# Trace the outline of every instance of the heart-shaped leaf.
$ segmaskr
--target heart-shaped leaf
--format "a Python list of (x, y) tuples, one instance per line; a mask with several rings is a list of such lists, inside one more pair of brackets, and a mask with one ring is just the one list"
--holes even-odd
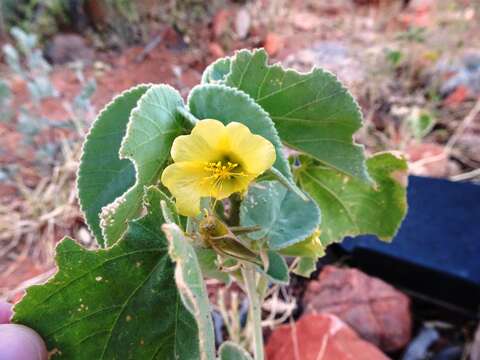
[(101, 215), (101, 223), (105, 240), (107, 245), (113, 244), (119, 239), (126, 229), (127, 221), (138, 216), (145, 186), (156, 184), (165, 166), (174, 139), (184, 131), (184, 118), (175, 110), (183, 105), (183, 101), (178, 91), (167, 85), (154, 85), (139, 100), (136, 108), (132, 110), (126, 133), (120, 148), (120, 158), (129, 159), (134, 163), (136, 172), (136, 182), (127, 192), (103, 209)]
[(340, 241), (346, 236), (354, 236), (362, 234), (373, 234), (384, 240), (392, 239), (406, 214), (407, 207), (406, 200), (406, 188), (407, 164), (404, 159), (389, 153), (380, 153), (367, 160), (368, 171), (377, 185), (371, 186), (357, 179), (345, 175), (333, 169), (317, 164), (311, 159), (305, 157), (301, 158), (302, 165), (296, 174), (302, 188), (308, 192), (317, 203), (322, 211), (322, 222), (320, 240), (325, 246), (333, 242)]
[(202, 75), (202, 84), (211, 84), (222, 83), (230, 71), (231, 61), (230, 57), (225, 57), (217, 60), (209, 65), (204, 71)]
[(296, 193), (288, 190), (277, 181), (264, 181), (251, 186), (244, 201), (242, 203), (240, 215), (241, 225), (246, 226), (260, 225), (261, 229), (248, 235), (251, 239), (257, 240), (266, 239), (268, 246), (271, 250), (279, 250), (300, 242), (304, 240), (318, 228), (320, 221), (320, 210), (314, 201), (305, 201)]
[(122, 139), (125, 134), (130, 114), (140, 98), (150, 87), (150, 85), (140, 85), (121, 94), (114, 99), (100, 112), (92, 126), (85, 140), (78, 173), (77, 185), (80, 206), (85, 216), (85, 220), (100, 245), (105, 245), (100, 225), (100, 216), (101, 209), (126, 192), (135, 183), (135, 170), (133, 165), (128, 159), (119, 159), (119, 151)]
[(76, 360), (103, 359), (199, 359), (199, 344), (195, 320), (188, 310), (184, 307), (174, 281), (174, 267), (168, 254), (168, 245), (161, 228), (163, 220), (160, 205), (161, 194), (150, 188), (146, 202), (149, 212), (144, 218), (130, 222), (124, 237), (114, 246), (106, 250), (88, 251), (70, 239), (63, 240), (57, 248), (58, 273), (44, 285), (30, 287), (22, 301), (15, 306), (14, 322), (31, 327), (42, 336), (54, 357)]
[(288, 146), (301, 151), (314, 157), (326, 165), (368, 182), (370, 181), (366, 168), (363, 147), (353, 142), (352, 135), (362, 126), (362, 116), (357, 103), (345, 87), (329, 72), (316, 68), (310, 72), (303, 74), (293, 70), (286, 70), (278, 65), (267, 65), (268, 57), (265, 51), (261, 49), (256, 51), (241, 50), (231, 60), (230, 72), (226, 77), (224, 83), (229, 86), (237, 88), (247, 93), (264, 109), (268, 112), (276, 127), (283, 142)]

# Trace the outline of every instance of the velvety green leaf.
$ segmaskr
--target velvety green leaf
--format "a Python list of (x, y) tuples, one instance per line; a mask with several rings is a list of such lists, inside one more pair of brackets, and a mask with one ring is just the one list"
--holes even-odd
[(298, 260), (299, 261), (296, 266), (293, 270), (292, 272), (298, 275), (306, 278), (310, 278), (311, 275), (316, 269), (317, 258), (303, 257)]
[(205, 119), (209, 118), (218, 120), (225, 124), (235, 121), (246, 125), (252, 133), (262, 136), (271, 142), (276, 148), (276, 161), (274, 165), (286, 178), (291, 180), (292, 176), (289, 165), (284, 156), (280, 140), (273, 124), (267, 113), (243, 92), (221, 85), (198, 85), (191, 92), (188, 101), (189, 108), (193, 115), (200, 119)]
[(196, 247), (195, 249), (199, 264), (204, 277), (209, 278), (213, 278), (223, 282), (226, 284), (230, 284), (230, 279), (228, 274), (219, 270), (217, 266), (217, 254), (214, 250), (206, 248)]
[(268, 251), (269, 266), (266, 274), (269, 279), (276, 283), (284, 284), (284, 285), (289, 283), (289, 271), (288, 266), (285, 260), (282, 256), (278, 254), (274, 251)]
[(299, 197), (295, 192), (289, 191), (277, 181), (265, 181), (256, 184), (250, 187), (245, 199), (242, 203), (240, 217), (242, 226), (247, 226), (260, 225), (262, 229), (248, 235), (251, 239), (258, 240), (265, 239), (268, 243), (269, 248), (273, 250), (279, 250), (305, 240), (308, 236), (314, 232), (319, 225), (320, 221), (320, 212), (315, 202), (311, 200), (305, 201)]
[(228, 341), (223, 343), (222, 344), (219, 349), (219, 360), (252, 360), (252, 358), (249, 353), (238, 345), (232, 342)]
[(184, 234), (178, 226), (174, 224), (164, 224), (162, 228), (166, 235), (169, 243), (169, 254), (172, 260), (176, 263), (175, 274), (176, 285), (180, 292), (184, 304), (194, 316), (196, 320), (199, 334), (200, 344), (200, 360), (211, 360), (215, 359), (215, 337), (211, 312), (211, 308), (206, 287), (198, 260), (194, 249), (188, 238)]
[(380, 153), (367, 160), (368, 170), (376, 184), (372, 186), (327, 167), (319, 165), (308, 159), (302, 158), (302, 165), (297, 174), (301, 187), (309, 193), (321, 208), (322, 214), (322, 222), (320, 239), (325, 246), (333, 242), (340, 241), (346, 236), (354, 236), (362, 234), (373, 234), (384, 240), (391, 239), (397, 231), (406, 213), (407, 208), (406, 199), (406, 186), (407, 164), (404, 159), (389, 153)]
[(57, 274), (45, 284), (30, 287), (21, 302), (15, 306), (14, 322), (26, 325), (37, 331), (46, 342), (48, 349), (55, 352), (55, 357), (73, 360), (108, 359), (199, 359), (199, 345), (195, 320), (188, 310), (184, 308), (174, 280), (174, 267), (168, 254), (168, 245), (161, 228), (163, 220), (159, 206), (160, 198), (158, 193), (151, 189), (146, 200), (148, 214), (144, 218), (130, 222), (124, 237), (114, 246), (106, 250), (88, 251), (70, 239), (66, 239), (58, 245), (56, 258), (59, 269)]
[(204, 71), (202, 75), (202, 79), (201, 81), (203, 85), (208, 83), (212, 84), (224, 82), (223, 81), (230, 71), (231, 60), (228, 56), (217, 60), (209, 65)]
[(124, 136), (131, 111), (136, 105), (141, 96), (149, 89), (150, 85), (140, 85), (125, 92), (118, 96), (102, 110), (93, 124), (83, 146), (83, 152), (81, 157), (77, 183), (80, 206), (85, 216), (86, 222), (101, 246), (105, 245), (100, 225), (100, 216), (101, 208), (111, 203), (129, 189), (135, 183), (135, 170), (133, 165), (128, 159), (119, 159), (119, 151), (122, 139)]
[(352, 135), (362, 126), (362, 117), (358, 105), (352, 96), (333, 74), (317, 68), (308, 73), (303, 74), (292, 70), (285, 70), (279, 65), (267, 65), (268, 57), (264, 49), (255, 51), (244, 50), (237, 52), (231, 61), (231, 72), (226, 76), (225, 84), (239, 89), (247, 93), (264, 109), (268, 112), (276, 127), (283, 142), (290, 147), (301, 151), (314, 157), (326, 165), (368, 182), (370, 179), (366, 170), (363, 147), (353, 142)]
[(175, 109), (184, 105), (179, 93), (169, 85), (154, 85), (139, 100), (136, 108), (132, 111), (125, 136), (120, 149), (120, 158), (129, 159), (134, 163), (136, 172), (136, 182), (127, 192), (103, 209), (101, 215), (101, 223), (106, 244), (110, 245), (116, 242), (124, 232), (126, 228), (127, 221), (136, 217), (139, 213), (144, 186), (156, 184), (165, 166), (174, 139), (183, 132), (184, 119)]
[[(146, 192), (154, 188), (159, 194), (160, 198), (160, 202), (162, 210), (163, 216), (167, 221), (165, 222), (172, 222), (178, 225), (183, 229), (186, 229), (187, 218), (178, 214), (175, 203), (171, 197), (157, 187), (155, 186), (151, 186), (146, 188)], [(165, 206), (162, 205), (165, 204)]]

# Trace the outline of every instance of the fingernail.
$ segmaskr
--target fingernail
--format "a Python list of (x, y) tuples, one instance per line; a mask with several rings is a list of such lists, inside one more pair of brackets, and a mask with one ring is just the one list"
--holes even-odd
[(0, 360), (47, 360), (47, 351), (44, 343), (40, 336), (33, 330), (23, 325), (11, 324), (7, 324), (3, 325), (0, 325)]

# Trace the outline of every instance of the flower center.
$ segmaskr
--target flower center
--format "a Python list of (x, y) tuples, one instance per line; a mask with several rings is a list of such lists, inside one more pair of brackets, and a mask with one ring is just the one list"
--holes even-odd
[(235, 176), (242, 176), (246, 175), (242, 172), (234, 171), (240, 165), (229, 161), (225, 162), (219, 161), (217, 162), (206, 162), (204, 169), (208, 172), (212, 174), (206, 178), (208, 179), (212, 179), (212, 177), (214, 181), (219, 181), (228, 180)]

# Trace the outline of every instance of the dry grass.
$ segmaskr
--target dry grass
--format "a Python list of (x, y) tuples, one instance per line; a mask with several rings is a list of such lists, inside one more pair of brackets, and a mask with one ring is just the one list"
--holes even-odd
[(12, 203), (0, 203), (0, 273), (6, 278), (16, 272), (26, 258), (39, 268), (48, 269), (52, 267), (54, 263), (53, 254), (57, 241), (65, 235), (75, 236), (86, 246), (92, 245), (92, 240), (83, 224), (81, 214), (76, 201), (75, 179), (78, 163), (80, 148), (78, 144), (72, 146), (65, 140), (62, 147), (62, 163), (54, 167), (50, 177), (44, 177), (34, 189), (25, 185), (20, 177), (16, 179), (16, 184), (19, 195)]

